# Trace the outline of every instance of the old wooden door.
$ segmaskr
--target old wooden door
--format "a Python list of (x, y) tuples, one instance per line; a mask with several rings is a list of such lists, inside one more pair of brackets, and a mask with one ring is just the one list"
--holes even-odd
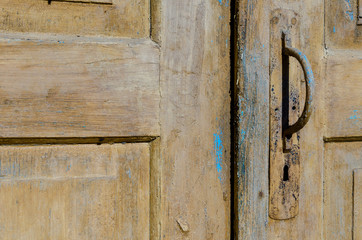
[(229, 83), (229, 1), (179, 0), (0, 0), (0, 228), (1, 239), (228, 239), (230, 226), (229, 121), (230, 110)]
[[(239, 51), (236, 64), (235, 93), (237, 108), (238, 138), (236, 142), (237, 160), (235, 175), (235, 210), (236, 214), (235, 231), (235, 239), (328, 239), (358, 240), (362, 239), (362, 85), (362, 1), (358, 0), (254, 1), (242, 1), (236, 3), (235, 12), (238, 17), (236, 29)], [(313, 100), (314, 110), (307, 125), (295, 134), (294, 144), (298, 145), (299, 158), (286, 160), (288, 140), (282, 138), (282, 128), (277, 128), (274, 124), (284, 118), (281, 111), (284, 105), (274, 106), (285, 100), (289, 102), (288, 114), (290, 126), (301, 114), (304, 104), (306, 81), (300, 64), (293, 58), (289, 57), (290, 64), (284, 64), (285, 52), (283, 57), (283, 38), (288, 38), (290, 46), (299, 49), (309, 60), (314, 74), (315, 88)], [(284, 86), (284, 81), (289, 81), (289, 88)], [(284, 70), (289, 68), (289, 78)], [(284, 162), (280, 165), (276, 156)], [(275, 186), (275, 179), (280, 182)]]

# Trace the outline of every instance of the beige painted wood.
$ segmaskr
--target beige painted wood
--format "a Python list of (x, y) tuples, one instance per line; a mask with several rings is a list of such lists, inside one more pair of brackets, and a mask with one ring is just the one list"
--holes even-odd
[(362, 239), (362, 168), (354, 170), (353, 194), (353, 239)]
[(42, 35), (14, 35), (6, 36), (2, 35), (0, 42), (0, 90), (0, 128), (2, 137), (48, 137), (133, 136), (159, 136), (159, 51), (155, 44), (149, 40), (125, 40), (92, 38), (42, 37)]
[(148, 239), (149, 235), (150, 183), (150, 156), (149, 145), (144, 143), (136, 144), (94, 145), (64, 145), (42, 146), (0, 146), (1, 169), (0, 186), (0, 233), (3, 239), (125, 239)]
[(161, 34), (161, 140), (162, 196), (162, 239), (230, 239), (230, 105), (230, 98), (229, 94), (230, 84), (230, 38), (230, 7), (231, 1), (220, 1), (186, 0), (179, 1), (164, 0), (161, 6), (161, 19), (162, 23)]
[[(362, 142), (357, 142), (355, 143), (327, 143), (325, 150), (325, 166), (324, 179), (325, 183), (324, 200), (324, 239), (339, 239), (343, 240), (360, 239), (355, 234), (353, 239), (353, 221), (356, 216), (353, 213), (359, 210), (359, 203), (360, 199), (357, 199), (359, 195), (360, 189), (358, 189), (359, 183), (358, 173), (354, 170), (362, 168)], [(355, 229), (360, 227), (362, 225), (354, 225)]]
[(91, 3), (93, 4), (86, 3), (59, 1), (51, 1), (51, 4), (43, 0), (2, 0), (0, 3), (0, 30), (15, 32), (30, 32), (53, 33), (78, 35), (83, 36), (98, 35), (139, 38), (144, 38), (149, 36), (150, 32), (150, 5), (149, 0), (113, 0), (111, 5)]
[(326, 70), (326, 118), (327, 128), (326, 137), (330, 138), (341, 137), (345, 137), (362, 136), (362, 44), (360, 50), (337, 50), (328, 52), (328, 56)]

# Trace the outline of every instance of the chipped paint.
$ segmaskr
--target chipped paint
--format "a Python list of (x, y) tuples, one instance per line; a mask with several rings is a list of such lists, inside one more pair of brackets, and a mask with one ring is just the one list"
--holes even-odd
[(353, 22), (354, 18), (352, 5), (350, 1), (351, 0), (345, 0), (346, 6), (347, 4), (346, 8), (347, 10), (346, 9), (346, 14), (349, 18), (351, 22), (352, 20)]
[[(225, 7), (229, 7), (230, 5), (230, 0), (226, 0), (224, 4)], [(223, 0), (218, 0), (219, 4), (222, 5), (223, 5)]]
[(223, 151), (224, 149), (222, 141), (222, 134), (223, 134), (221, 130), (218, 130), (217, 133), (213, 134), (214, 136), (214, 148), (215, 156), (216, 168), (218, 173), (218, 177), (221, 183), (222, 181), (222, 165)]

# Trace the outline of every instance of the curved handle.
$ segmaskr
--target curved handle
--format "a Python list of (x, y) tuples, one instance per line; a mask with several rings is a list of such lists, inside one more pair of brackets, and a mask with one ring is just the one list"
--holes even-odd
[(303, 69), (305, 79), (306, 87), (306, 95), (304, 108), (302, 114), (298, 120), (292, 125), (283, 131), (283, 136), (290, 136), (300, 130), (306, 125), (309, 120), (313, 110), (312, 108), (314, 89), (314, 77), (311, 66), (306, 56), (299, 50), (295, 48), (290, 47), (286, 47), (283, 49), (283, 53), (288, 56), (292, 56), (292, 57), (296, 58), (301, 65)]

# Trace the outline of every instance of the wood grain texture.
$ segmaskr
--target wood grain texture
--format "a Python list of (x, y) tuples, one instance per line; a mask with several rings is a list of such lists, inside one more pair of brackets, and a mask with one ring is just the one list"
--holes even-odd
[(77, 38), (55, 37), (48, 39), (43, 38), (39, 35), (40, 40), (32, 40), (31, 36), (26, 40), (18, 39), (18, 35), (14, 37), (2, 38), (0, 42), (0, 108), (0, 137), (84, 137), (99, 136), (103, 137), (112, 136), (159, 136), (159, 50), (155, 44), (149, 40), (124, 40), (110, 39), (104, 38), (101, 42), (96, 38)]
[(269, 59), (269, 26), (270, 22), (268, 18), (270, 13), (269, 2), (263, 1), (235, 1), (237, 14), (236, 29), (237, 35), (235, 41), (235, 88), (234, 98), (235, 104), (233, 111), (236, 111), (237, 120), (234, 123), (236, 127), (236, 138), (233, 143), (236, 145), (235, 154), (236, 165), (234, 192), (234, 209), (235, 214), (234, 239), (267, 239), (268, 208), (269, 190), (268, 176), (269, 146)]
[(358, 169), (355, 169), (353, 173), (354, 177), (353, 186), (353, 239), (362, 239), (362, 168)]
[(229, 91), (230, 87), (229, 50), (230, 44), (229, 33), (230, 10), (229, 1), (182, 0), (182, 1), (166, 0), (162, 2), (161, 57), (161, 132), (162, 194), (162, 239), (230, 239), (230, 106)]
[(1, 175), (0, 182), (0, 233), (3, 239), (118, 239), (148, 239), (149, 235), (150, 152), (148, 143), (140, 143), (136, 144), (94, 145), (40, 146), (0, 146)]
[(327, 126), (326, 137), (330, 138), (335, 137), (344, 138), (354, 136), (362, 136), (362, 51), (352, 50), (335, 50), (328, 52), (328, 56), (326, 70), (326, 122)]
[[(338, 239), (342, 240), (361, 239), (359, 238), (352, 238), (353, 220), (353, 211), (354, 213), (353, 203), (357, 203), (353, 199), (353, 194), (354, 190), (353, 185), (353, 173), (355, 169), (362, 168), (362, 142), (357, 142), (355, 143), (330, 143), (326, 144), (325, 153), (325, 163), (324, 180), (325, 184), (324, 199), (324, 239)], [(356, 191), (358, 198), (358, 196), (360, 189)]]
[(51, 1), (51, 4), (43, 0), (4, 0), (0, 2), (0, 30), (11, 32), (20, 32), (59, 33), (86, 36), (93, 35), (116, 36), (121, 37), (142, 38), (149, 37), (150, 33), (150, 5), (149, 0), (112, 0), (113, 5), (83, 3), (75, 2), (67, 2)]

